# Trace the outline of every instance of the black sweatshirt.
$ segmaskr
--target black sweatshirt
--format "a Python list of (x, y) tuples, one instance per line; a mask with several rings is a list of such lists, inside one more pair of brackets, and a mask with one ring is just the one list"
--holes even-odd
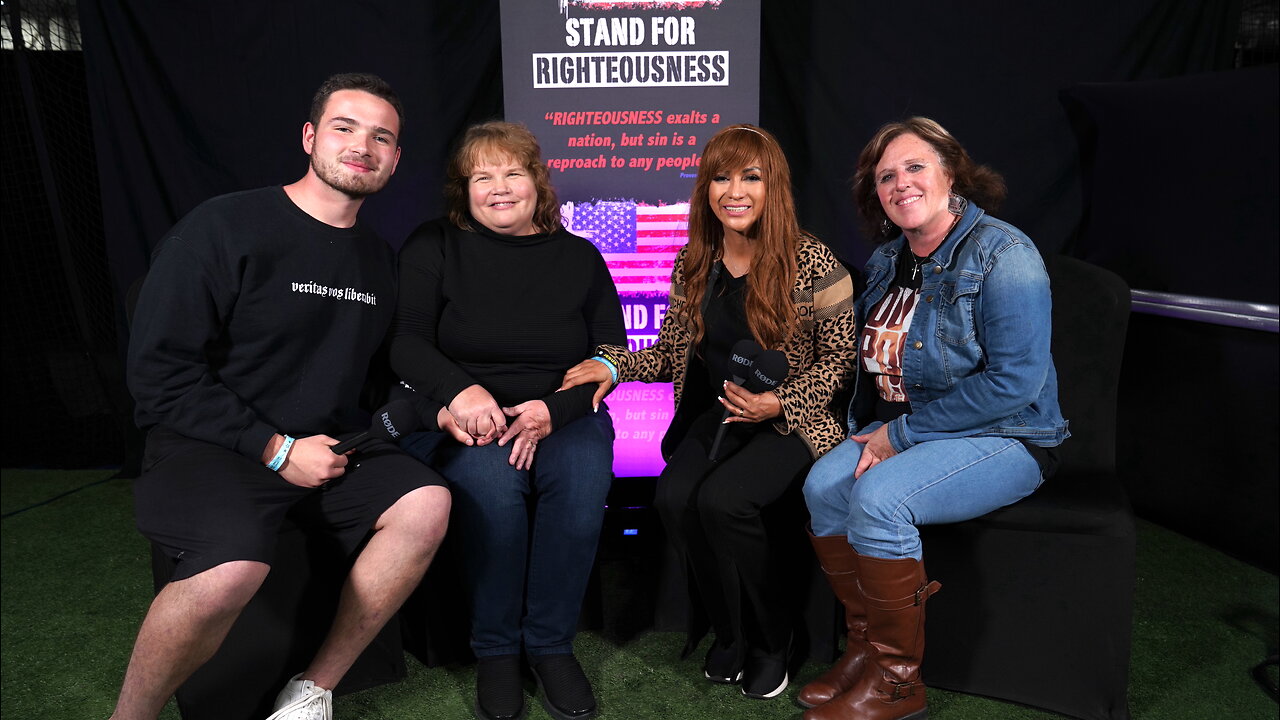
[(421, 225), (409, 237), (399, 253), (400, 293), (392, 332), (391, 363), (401, 378), (431, 399), (446, 404), (469, 385), (481, 384), (503, 408), (539, 398), (547, 403), (554, 430), (590, 412), (594, 385), (557, 392), (565, 371), (590, 355), (599, 344), (627, 344), (616, 290), (601, 254), (587, 241), (564, 230), (528, 236), (505, 236), (487, 231), (471, 232), (456, 228), (444, 218)]
[(221, 196), (207, 201), (180, 220), (157, 249), (135, 311), (129, 351), (128, 384), (137, 403), (136, 420), (142, 429), (161, 423), (185, 435), (236, 450), (258, 460), (274, 432), (300, 437), (368, 429), (368, 414), (360, 409), (360, 395), (372, 357), (382, 342), (394, 314), (395, 280), (393, 252), (371, 231), (359, 225), (341, 230), (314, 219), (295, 205), (279, 186)]

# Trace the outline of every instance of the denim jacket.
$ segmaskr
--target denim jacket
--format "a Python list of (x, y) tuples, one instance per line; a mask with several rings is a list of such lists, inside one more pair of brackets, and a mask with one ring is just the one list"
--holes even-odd
[[(912, 411), (888, 424), (889, 441), (898, 452), (924, 441), (971, 436), (1015, 437), (1043, 447), (1057, 446), (1070, 434), (1058, 406), (1056, 373), (1051, 355), (1051, 300), (1048, 276), (1038, 250), (1019, 229), (989, 216), (975, 204), (966, 202), (961, 220), (922, 267), (923, 281), (903, 352), (903, 379)], [(867, 289), (856, 302), (857, 318), (864, 323), (870, 309), (885, 295), (894, 278), (898, 254), (909, 251), (904, 235), (877, 248), (867, 263)], [(873, 384), (857, 382), (848, 415), (851, 434), (856, 434), (875, 402)], [(865, 377), (860, 359), (857, 372)]]

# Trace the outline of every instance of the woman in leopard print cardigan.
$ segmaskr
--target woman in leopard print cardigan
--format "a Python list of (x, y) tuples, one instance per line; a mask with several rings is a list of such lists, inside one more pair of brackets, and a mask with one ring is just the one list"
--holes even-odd
[[(600, 346), (595, 357), (568, 371), (563, 387), (600, 382), (597, 401), (618, 381), (674, 382), (677, 412), (661, 446), (667, 465), (658, 481), (655, 503), (672, 543), (686, 561), (695, 595), (694, 612), (687, 653), (692, 651), (708, 620), (716, 635), (704, 662), (704, 677), (716, 683), (741, 683), (744, 696), (774, 698), (786, 688), (792, 621), (781, 579), (788, 564), (779, 558), (777, 537), (768, 532), (764, 516), (784, 498), (794, 498), (812, 461), (844, 440), (842, 411), (831, 406), (834, 392), (851, 376), (856, 352), (852, 278), (827, 247), (801, 231), (795, 216), (788, 165), (775, 138), (756, 126), (735, 124), (712, 137), (705, 149), (690, 205), (689, 242), (675, 260), (667, 314), (655, 345), (632, 353), (618, 346)], [(755, 394), (729, 381), (728, 360), (739, 340), (753, 339), (765, 348), (780, 350), (789, 362), (787, 376), (775, 390)], [(725, 433), (715, 461), (707, 456), (721, 428)]]

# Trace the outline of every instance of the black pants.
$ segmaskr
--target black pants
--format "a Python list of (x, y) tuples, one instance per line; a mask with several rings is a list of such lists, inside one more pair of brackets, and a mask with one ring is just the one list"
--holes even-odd
[[(792, 623), (786, 607), (787, 587), (782, 566), (798, 563), (779, 563), (779, 541), (765, 524), (772, 508), (797, 497), (812, 458), (805, 444), (797, 435), (780, 435), (767, 423), (757, 426), (737, 425), (721, 447), (722, 459), (713, 463), (707, 459), (710, 436), (719, 420), (719, 411), (709, 420), (699, 419), (675, 451), (659, 479), (654, 502), (671, 541), (686, 563), (704, 610), (721, 645), (738, 644), (739, 649), (773, 654), (785, 651)], [(777, 531), (802, 537), (802, 523)]]

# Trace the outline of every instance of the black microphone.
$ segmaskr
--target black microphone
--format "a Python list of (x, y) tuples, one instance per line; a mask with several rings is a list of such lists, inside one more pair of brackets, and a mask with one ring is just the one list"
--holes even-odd
[(750, 374), (746, 379), (745, 389), (755, 393), (761, 393), (776, 389), (787, 376), (789, 369), (789, 364), (784, 353), (776, 349), (762, 352), (756, 359)]
[(764, 351), (760, 344), (751, 339), (744, 339), (739, 341), (733, 346), (728, 363), (728, 370), (732, 382), (741, 386), (750, 373), (757, 356)]
[(407, 399), (397, 399), (388, 403), (374, 413), (373, 421), (369, 430), (358, 434), (331, 447), (335, 454), (342, 455), (369, 441), (378, 440), (396, 441), (404, 435), (417, 429), (420, 424), (419, 414)]
[[(750, 380), (756, 359), (761, 353), (765, 352), (761, 345), (752, 339), (744, 339), (736, 342), (731, 351), (728, 363), (728, 371), (731, 381), (741, 387)], [(730, 416), (730, 411), (726, 409), (712, 445), (708, 455), (710, 460), (715, 461), (720, 445), (728, 426), (723, 422)]]
[[(778, 350), (768, 350), (762, 352), (755, 360), (743, 387), (751, 393), (761, 393), (776, 389), (787, 376), (789, 367), (785, 354)], [(712, 462), (717, 461), (719, 445), (726, 432), (728, 425), (723, 421), (731, 415), (727, 409), (708, 456)]]
[[(731, 351), (728, 363), (728, 371), (732, 382), (742, 387), (750, 376), (756, 358), (764, 351), (761, 345), (752, 339), (744, 339), (736, 342)], [(722, 440), (727, 430), (724, 420), (729, 417), (730, 411), (726, 409), (711, 448), (708, 455), (710, 460), (715, 461)]]

